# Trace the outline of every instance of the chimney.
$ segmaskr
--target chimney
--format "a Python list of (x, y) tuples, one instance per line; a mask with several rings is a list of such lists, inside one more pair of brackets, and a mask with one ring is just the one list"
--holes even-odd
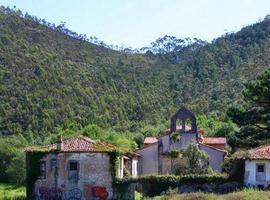
[(57, 140), (56, 145), (57, 150), (60, 151), (62, 150), (62, 135), (58, 136)]

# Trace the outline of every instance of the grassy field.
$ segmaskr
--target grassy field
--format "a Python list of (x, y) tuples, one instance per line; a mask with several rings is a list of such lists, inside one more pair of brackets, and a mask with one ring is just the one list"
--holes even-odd
[[(270, 199), (270, 191), (262, 191), (250, 189), (245, 189), (243, 190), (223, 195), (201, 193), (177, 194), (167, 196), (163, 196), (150, 198), (141, 198), (141, 194), (137, 193), (136, 198), (136, 200), (266, 200)], [(25, 187), (17, 187), (12, 185), (4, 184), (0, 183), (0, 200), (26, 200), (25, 191)]]
[(26, 200), (26, 194), (25, 187), (19, 187), (11, 185), (0, 183), (0, 200)]
[(227, 194), (223, 195), (210, 194), (200, 193), (181, 194), (177, 195), (178, 194), (167, 196), (163, 196), (151, 198), (145, 198), (142, 200), (267, 200), (269, 199), (270, 200), (270, 191), (263, 191), (248, 189), (244, 189), (244, 190)]

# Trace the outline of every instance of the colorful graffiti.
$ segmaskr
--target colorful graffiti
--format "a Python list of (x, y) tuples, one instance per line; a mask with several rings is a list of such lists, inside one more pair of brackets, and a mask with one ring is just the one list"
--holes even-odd
[(76, 188), (69, 190), (64, 190), (61, 188), (56, 188), (40, 187), (38, 191), (38, 193), (35, 197), (36, 200), (81, 200), (82, 198), (82, 193), (80, 189)]
[(85, 184), (87, 185), (84, 185), (83, 194), (85, 198), (86, 196), (86, 199), (91, 199), (93, 197), (92, 192), (92, 188), (93, 186), (89, 184)]
[(82, 196), (82, 193), (80, 189), (74, 188), (76, 189), (69, 190), (64, 193), (65, 199), (70, 200), (81, 200)]
[(98, 197), (103, 200), (107, 200), (109, 195), (109, 193), (107, 191), (106, 187), (101, 187), (97, 186), (92, 188), (92, 192), (94, 197)]
[(39, 200), (49, 200), (53, 199), (58, 200), (62, 200), (63, 192), (64, 191), (60, 188), (54, 188), (40, 187), (38, 191), (38, 195), (37, 195)]
[[(83, 193), (80, 189), (76, 188), (70, 190), (66, 190), (62, 188), (41, 187), (38, 189), (38, 193), (32, 198), (30, 199), (39, 200), (75, 200), (88, 199), (92, 199), (92, 197), (96, 199), (107, 200), (109, 196), (109, 192), (107, 191), (106, 187), (99, 186), (85, 185), (83, 191)], [(85, 198), (82, 197), (84, 196)]]

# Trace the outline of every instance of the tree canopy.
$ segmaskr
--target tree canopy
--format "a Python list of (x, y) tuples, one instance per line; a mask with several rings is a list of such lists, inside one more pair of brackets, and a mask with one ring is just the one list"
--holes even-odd
[(263, 74), (259, 76), (257, 80), (249, 83), (245, 84), (245, 89), (243, 92), (245, 102), (242, 106), (238, 105), (233, 107), (229, 109), (228, 114), (235, 123), (240, 127), (240, 131), (235, 135), (239, 138), (238, 142), (240, 146), (255, 146), (266, 143), (270, 141), (270, 80), (270, 70), (266, 70)]
[[(267, 140), (267, 136), (269, 132), (269, 86), (269, 71), (259, 83), (251, 84), (243, 94), (244, 83), (254, 80), (265, 69), (270, 65), (270, 21), (268, 17), (262, 21), (246, 27), (235, 33), (228, 33), (214, 40), (210, 43), (197, 39), (186, 38), (182, 39), (167, 35), (156, 40), (147, 47), (137, 50), (126, 48), (117, 48), (106, 44), (95, 37), (88, 37), (84, 34), (79, 34), (66, 28), (64, 21), (57, 25), (15, 9), (0, 7), (0, 145), (0, 163), (1, 169), (0, 180), (7, 180), (22, 182), (22, 179), (16, 178), (23, 168), (23, 159), (22, 150), (27, 145), (52, 143), (59, 134), (66, 136), (80, 133), (92, 138), (119, 145), (126, 148), (133, 149), (142, 144), (145, 136), (157, 136), (163, 134), (169, 126), (169, 118), (178, 108), (184, 105), (197, 114), (199, 128), (205, 129), (207, 135), (228, 137), (231, 144), (235, 144), (239, 138), (244, 138), (250, 143), (257, 144)], [(244, 104), (241, 109), (231, 109), (232, 120), (241, 127), (241, 131), (235, 136), (236, 125), (226, 115), (225, 111), (232, 103)]]

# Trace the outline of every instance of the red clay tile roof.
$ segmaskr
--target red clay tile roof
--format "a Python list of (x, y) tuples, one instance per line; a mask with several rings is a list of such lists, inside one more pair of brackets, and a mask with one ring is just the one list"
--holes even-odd
[(224, 150), (217, 148), (213, 147), (213, 146), (202, 143), (199, 142), (199, 146), (205, 146), (212, 149), (222, 152), (224, 152), (225, 154), (229, 153), (225, 150)]
[(154, 143), (158, 141), (156, 137), (146, 137), (144, 140), (144, 144), (150, 144)]
[(208, 145), (213, 144), (226, 144), (226, 138), (224, 137), (207, 137), (203, 138), (203, 143), (206, 144), (210, 144)]
[(265, 146), (261, 146), (257, 148), (249, 150), (246, 157), (247, 159), (256, 160), (270, 160), (270, 145), (263, 145)]
[[(71, 138), (65, 139), (62, 141), (61, 152), (107, 152), (118, 149), (114, 146), (113, 145), (107, 144), (93, 140), (89, 138), (82, 136), (76, 136)], [(57, 143), (54, 143), (54, 144), (42, 146), (40, 147), (35, 147), (26, 149), (26, 151), (56, 151), (57, 149)]]

